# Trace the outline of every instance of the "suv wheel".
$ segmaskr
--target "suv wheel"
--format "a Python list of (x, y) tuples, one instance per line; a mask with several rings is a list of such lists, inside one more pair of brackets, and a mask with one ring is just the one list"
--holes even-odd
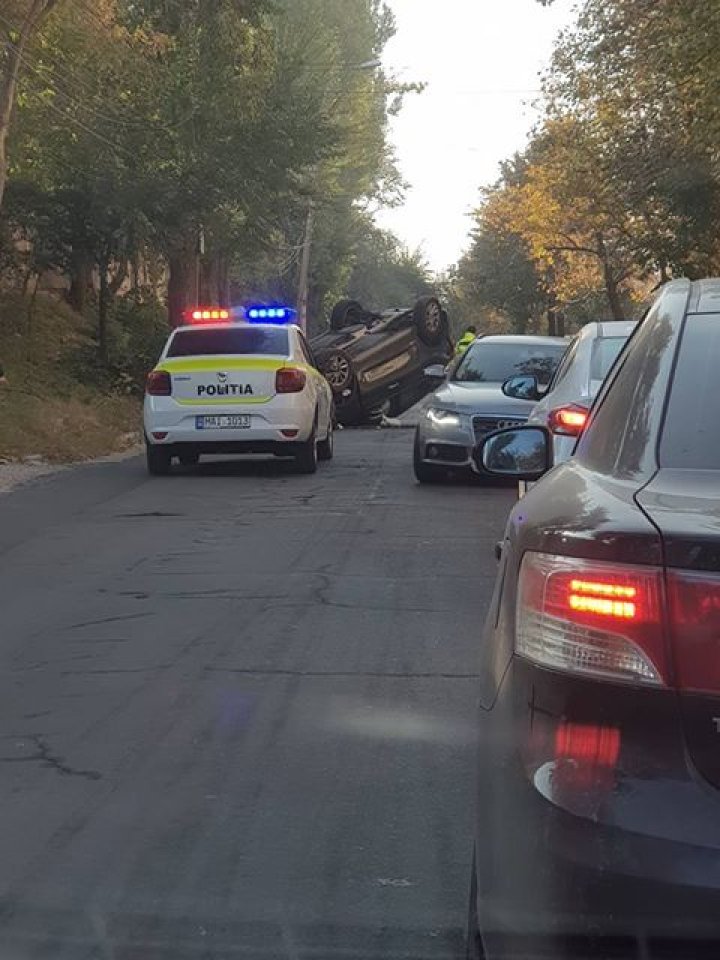
[(442, 342), (446, 337), (447, 317), (437, 297), (423, 297), (416, 302), (413, 312), (413, 318), (419, 338), (426, 344), (430, 346), (435, 346)]
[(330, 322), (331, 329), (335, 331), (340, 331), (349, 326), (363, 323), (366, 312), (360, 303), (354, 300), (346, 299), (338, 302), (332, 310)]

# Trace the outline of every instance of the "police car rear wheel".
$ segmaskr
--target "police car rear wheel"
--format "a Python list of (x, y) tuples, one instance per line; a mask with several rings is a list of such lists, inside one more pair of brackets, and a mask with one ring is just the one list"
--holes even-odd
[(328, 461), (333, 458), (334, 450), (334, 430), (332, 418), (329, 423), (327, 436), (325, 440), (318, 443), (317, 446), (317, 452), (318, 460), (323, 461)]
[(311, 437), (306, 441), (297, 445), (297, 450), (295, 454), (295, 468), (297, 473), (304, 474), (313, 474), (317, 471), (318, 465), (318, 445), (317, 440), (316, 431), (314, 428)]
[(146, 443), (146, 458), (148, 471), (151, 475), (158, 476), (165, 476), (169, 474), (171, 467), (171, 455), (169, 451), (163, 447)]

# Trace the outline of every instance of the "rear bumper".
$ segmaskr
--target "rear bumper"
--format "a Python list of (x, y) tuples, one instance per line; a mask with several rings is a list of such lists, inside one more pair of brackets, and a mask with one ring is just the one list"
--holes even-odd
[[(720, 794), (698, 776), (686, 760), (675, 694), (670, 691), (644, 691), (564, 678), (514, 659), (493, 710), (481, 713), (481, 767), (476, 830), (478, 913), (488, 958), (550, 956), (578, 960), (582, 957), (700, 957), (700, 941), (716, 944), (714, 956), (720, 956)], [(617, 765), (588, 775), (582, 761), (555, 758), (556, 725), (566, 722), (615, 727), (621, 731), (621, 751)]]
[[(185, 449), (192, 447), (199, 452), (233, 452), (229, 448), (289, 443), (308, 440), (312, 432), (316, 411), (311, 403), (276, 398), (272, 403), (254, 405), (202, 406), (184, 407), (164, 398), (146, 398), (144, 414), (144, 432), (149, 443), (172, 447), (181, 446)], [(207, 416), (239, 416), (250, 417), (250, 427), (241, 429), (198, 429), (197, 418)]]

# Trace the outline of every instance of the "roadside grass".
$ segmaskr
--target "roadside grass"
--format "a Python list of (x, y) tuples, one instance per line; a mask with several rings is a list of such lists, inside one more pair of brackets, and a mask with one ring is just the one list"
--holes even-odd
[(0, 363), (5, 369), (8, 385), (0, 388), (0, 457), (14, 459), (39, 456), (52, 462), (68, 462), (101, 456), (131, 448), (140, 438), (140, 398), (121, 391), (92, 361), (94, 344), (90, 322), (59, 301), (39, 296), (30, 315), (28, 300), (17, 294), (0, 293)]

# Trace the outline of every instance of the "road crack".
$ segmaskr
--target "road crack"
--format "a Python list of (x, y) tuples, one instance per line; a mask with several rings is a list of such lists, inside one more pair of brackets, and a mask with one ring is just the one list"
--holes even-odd
[(64, 758), (54, 753), (49, 745), (41, 735), (32, 735), (26, 738), (36, 747), (36, 752), (23, 756), (0, 756), (0, 763), (38, 763), (55, 771), (64, 776), (77, 777), (93, 781), (99, 780), (103, 777), (99, 771), (82, 769), (73, 767), (66, 763)]

